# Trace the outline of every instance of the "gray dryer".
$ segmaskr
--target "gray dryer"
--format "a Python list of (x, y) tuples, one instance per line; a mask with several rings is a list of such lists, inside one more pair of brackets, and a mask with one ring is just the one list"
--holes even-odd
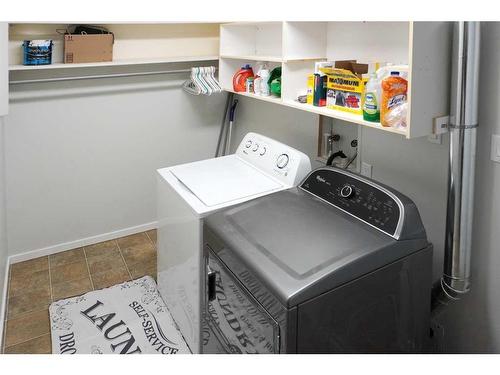
[(204, 256), (206, 264), (205, 287), (206, 302), (203, 323), (203, 353), (411, 353), (424, 351), (429, 331), (432, 250), (415, 204), (402, 194), (370, 179), (334, 167), (323, 167), (310, 172), (299, 187), (269, 195), (214, 214), (204, 222)]

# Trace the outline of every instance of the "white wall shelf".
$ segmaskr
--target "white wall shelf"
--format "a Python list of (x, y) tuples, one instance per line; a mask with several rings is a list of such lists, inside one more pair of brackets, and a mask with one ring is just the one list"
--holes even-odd
[(406, 136), (407, 134), (407, 130), (398, 128), (387, 127), (383, 127), (378, 123), (366, 121), (360, 116), (346, 112), (325, 108), (327, 107), (319, 107), (290, 100), (283, 100), (283, 98), (272, 96), (265, 96), (242, 92), (236, 92), (230, 88), (225, 88), (225, 91), (231, 92), (243, 96), (276, 104), (284, 105), (288, 107), (313, 113), (344, 121), (351, 123), (365, 126), (396, 134)]
[[(244, 93), (236, 93), (246, 96), (310, 112), (412, 138), (426, 136), (432, 133), (433, 119), (448, 113), (449, 72), (451, 33), (451, 24), (446, 22), (268, 22), (264, 23), (252, 22), (250, 23), (233, 23), (220, 25), (220, 43), (219, 78), (224, 89), (233, 92), (232, 77), (241, 66), (249, 63), (253, 68), (257, 61), (267, 62), (271, 69), (277, 66), (282, 66), (282, 98), (266, 97)], [(405, 64), (409, 65), (408, 86), (408, 99), (409, 107), (406, 128), (383, 127), (379, 124), (363, 120), (362, 116), (336, 110), (299, 103), (295, 98), (306, 90), (307, 76), (313, 72), (315, 61), (324, 61), (355, 59), (361, 62), (388, 62), (396, 64)]]
[(312, 61), (324, 61), (327, 59), (323, 57), (297, 57), (299, 56), (292, 58), (290, 57), (281, 59), (285, 63), (298, 63)]
[[(9, 70), (13, 71), (20, 70), (99, 67), (104, 66), (118, 66), (163, 63), (205, 61), (219, 59), (219, 23), (205, 24), (201, 23), (193, 24), (108, 24), (102, 25), (114, 34), (113, 61), (87, 64), (63, 64), (64, 37), (63, 32), (71, 26), (67, 24), (19, 24), (9, 24)], [(22, 66), (22, 41), (32, 39), (53, 39), (52, 65), (29, 67)]]
[(405, 136), (407, 135), (407, 130), (399, 128), (385, 127), (381, 126), (380, 123), (371, 122), (364, 120), (362, 116), (342, 111), (331, 109), (324, 107), (319, 107), (308, 104), (302, 103), (295, 101), (288, 100), (284, 100), (283, 104), (290, 107), (333, 118), (336, 119), (348, 122), (373, 128), (388, 132)]
[(23, 71), (40, 70), (61, 69), (88, 68), (97, 67), (118, 66), (141, 65), (171, 63), (189, 62), (214, 61), (219, 59), (219, 56), (215, 55), (209, 56), (183, 56), (166, 58), (150, 59), (140, 59), (116, 60), (109, 62), (83, 63), (66, 64), (62, 63), (55, 63), (47, 65), (38, 65), (28, 66), (20, 64), (10, 65), (9, 68), (10, 71)]
[(231, 92), (242, 96), (249, 97), (260, 100), (273, 103), (279, 104), (283, 104), (281, 98), (273, 96), (267, 96), (257, 95), (252, 93), (240, 92), (236, 92), (232, 89), (226, 87), (225, 91)]
[[(137, 73), (143, 71), (147, 73), (153, 73), (155, 69), (160, 70), (160, 64), (172, 64), (180, 67), (216, 65), (219, 58), (219, 24), (212, 23), (202, 24), (176, 24), (172, 23), (158, 24), (116, 24), (102, 25), (114, 34), (113, 59), (109, 62), (100, 62), (67, 64), (63, 64), (64, 48), (64, 31), (73, 29), (69, 24), (36, 24), (18, 23), (9, 25), (8, 38), (8, 74), (11, 82), (46, 80), (63, 78), (68, 79), (86, 77), (90, 69), (94, 72), (100, 72), (113, 70), (125, 74), (129, 72)], [(23, 40), (48, 39), (53, 40), (52, 64), (44, 65), (26, 66), (22, 64)], [(87, 72), (82, 76), (82, 70)]]
[(280, 56), (268, 56), (246, 55), (220, 55), (219, 58), (230, 59), (245, 60), (254, 61), (277, 62), (290, 62), (288, 63), (307, 61), (319, 61), (326, 59), (322, 57), (302, 57), (288, 58), (284, 58)]
[(266, 56), (246, 55), (220, 55), (221, 58), (229, 59), (244, 60), (256, 61), (277, 62), (281, 62), (284, 60), (279, 56)]
[[(233, 77), (236, 71), (246, 64), (250, 64), (254, 68), (256, 60), (241, 59), (225, 58), (221, 58), (219, 61), (219, 80), (224, 90), (229, 91), (233, 91)], [(267, 66), (271, 69), (282, 65), (282, 62), (276, 62), (267, 60)], [(260, 61), (266, 61), (266, 60), (257, 60)]]

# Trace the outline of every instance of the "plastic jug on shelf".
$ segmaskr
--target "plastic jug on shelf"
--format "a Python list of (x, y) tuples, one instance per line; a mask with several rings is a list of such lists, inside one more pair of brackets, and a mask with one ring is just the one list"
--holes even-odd
[(268, 82), (270, 89), (271, 94), (275, 96), (280, 97), (281, 95), (281, 81), (282, 67), (280, 66), (275, 68), (271, 71), (271, 72), (267, 82)]
[(380, 122), (380, 110), (381, 88), (381, 82), (377, 77), (377, 73), (371, 73), (368, 81), (365, 87), (365, 89), (362, 108), (363, 108), (363, 116), (364, 120), (372, 122)]
[[(386, 127), (391, 126), (396, 127), (401, 126), (405, 126), (406, 122), (407, 104), (406, 106), (408, 84), (407, 80), (399, 75), (399, 72), (393, 71), (390, 76), (383, 79), (381, 85), (381, 96), (380, 119), (381, 125)], [(397, 117), (394, 113), (398, 113)], [(397, 112), (391, 112), (397, 110)]]
[(260, 83), (260, 94), (264, 96), (269, 96), (270, 94), (270, 86), (268, 82), (270, 75), (270, 71), (266, 68), (261, 70), (260, 75), (261, 78)]
[(239, 71), (237, 71), (233, 77), (233, 88), (235, 92), (245, 92), (246, 90), (246, 84), (247, 78), (254, 77), (254, 74), (252, 69), (250, 65), (246, 64), (246, 65), (242, 67)]

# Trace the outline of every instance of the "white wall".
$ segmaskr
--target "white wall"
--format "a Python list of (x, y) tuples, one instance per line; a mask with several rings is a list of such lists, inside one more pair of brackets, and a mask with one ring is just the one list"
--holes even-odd
[[(500, 164), (490, 161), (490, 150), (491, 134), (500, 134), (500, 115), (498, 109), (500, 98), (500, 23), (484, 23), (482, 27), (482, 43), (478, 147), (475, 213), (473, 237), (472, 276), (472, 291), (461, 301), (454, 305), (439, 319), (445, 330), (444, 350), (448, 352), (500, 352), (500, 171)], [(434, 245), (433, 275), (437, 281), (442, 271), (445, 222), (448, 151), (448, 136), (444, 137), (442, 145), (430, 143), (426, 138), (407, 140), (395, 135), (387, 134), (370, 129), (362, 129), (361, 152), (363, 161), (373, 165), (373, 177), (399, 190), (414, 200), (419, 208), (429, 239)], [(315, 116), (289, 109), (285, 110), (271, 104), (258, 103), (254, 100), (245, 99), (237, 115), (238, 141), (246, 131), (260, 131), (302, 149), (311, 157), (315, 157), (317, 128)]]
[(8, 52), (8, 24), (4, 22), (0, 22), (0, 117), (6, 115), (8, 112)]
[[(7, 203), (9, 254), (14, 255), (152, 222), (156, 220), (155, 169), (162, 167), (209, 157), (214, 153), (224, 102), (224, 95), (195, 97), (184, 92), (180, 87), (186, 76), (164, 76), (20, 85), (11, 87), (10, 114), (5, 118)], [(169, 69), (169, 66), (159, 66), (154, 69)]]
[[(4, 303), (7, 297), (3, 289), (7, 287), (5, 282), (7, 274), (7, 259), (8, 255), (7, 250), (6, 222), (5, 207), (5, 181), (4, 174), (5, 170), (4, 165), (4, 122), (2, 117), (0, 117), (0, 322), (3, 324), (5, 309)], [(2, 340), (3, 325), (0, 329), (0, 347)]]
[[(5, 309), (4, 302), (7, 297), (3, 290), (6, 289), (5, 281), (7, 271), (6, 267), (7, 259), (7, 249), (5, 213), (5, 183), (4, 174), (5, 170), (4, 165), (4, 130), (3, 115), (7, 114), (8, 110), (8, 76), (7, 63), (8, 59), (7, 48), (7, 37), (8, 25), (5, 23), (0, 23), (0, 322), (3, 324)], [(3, 325), (0, 329), (0, 344), (2, 341)]]

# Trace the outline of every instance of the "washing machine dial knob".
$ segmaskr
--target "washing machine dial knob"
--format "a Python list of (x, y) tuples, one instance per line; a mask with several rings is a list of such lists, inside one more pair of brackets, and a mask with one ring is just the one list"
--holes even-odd
[(259, 144), (255, 143), (253, 148), (252, 151), (255, 152), (259, 149)]
[(354, 190), (352, 187), (352, 186), (346, 184), (346, 185), (343, 186), (340, 192), (341, 197), (348, 199), (354, 196)]
[(252, 141), (250, 140), (248, 140), (245, 145), (246, 148), (250, 148), (252, 144)]
[(287, 154), (283, 153), (284, 154), (279, 155), (277, 159), (276, 164), (279, 169), (283, 169), (284, 168), (288, 165), (289, 161), (289, 157)]

